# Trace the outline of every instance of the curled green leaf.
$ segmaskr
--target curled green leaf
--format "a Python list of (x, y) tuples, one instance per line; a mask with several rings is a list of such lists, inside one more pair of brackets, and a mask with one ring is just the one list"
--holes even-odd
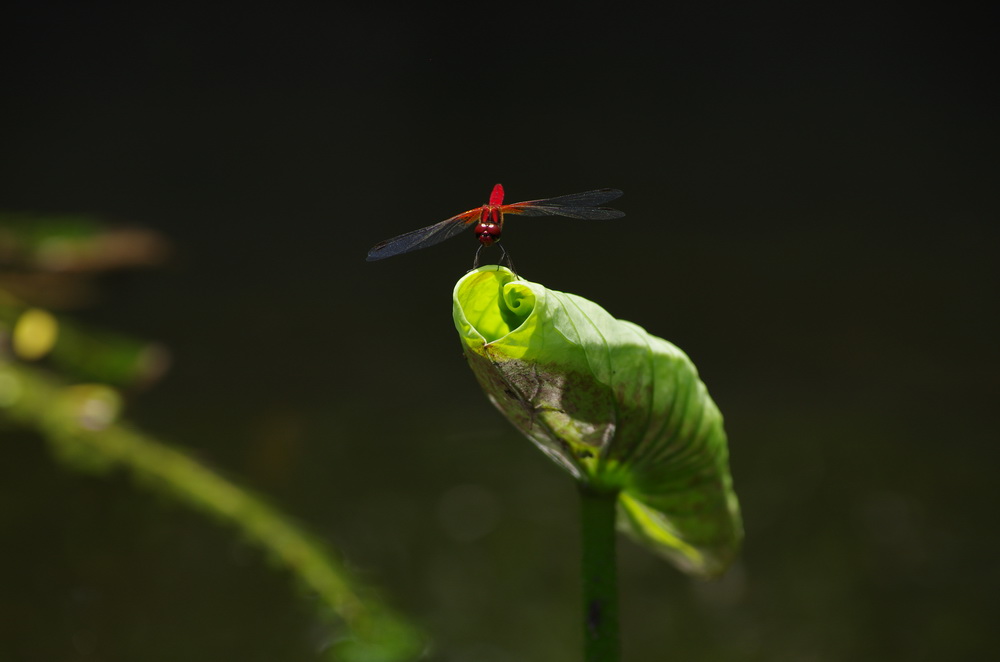
[(688, 357), (675, 346), (632, 323), (616, 319), (592, 301), (523, 280), (508, 270), (491, 265), (466, 274), (456, 285), (453, 297), (453, 316), (470, 366), (493, 404), (540, 449), (590, 489), (618, 493), (619, 527), (687, 572), (705, 576), (721, 575), (734, 559), (743, 536), (740, 513), (729, 470), (727, 442), (720, 413)]

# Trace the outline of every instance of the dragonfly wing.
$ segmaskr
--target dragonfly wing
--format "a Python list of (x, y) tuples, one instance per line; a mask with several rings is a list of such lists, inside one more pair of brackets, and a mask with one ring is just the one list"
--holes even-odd
[(569, 207), (556, 207), (540, 205), (516, 209), (504, 210), (507, 214), (517, 214), (527, 216), (559, 216), (577, 219), (596, 220), (604, 220), (624, 217), (625, 213), (617, 209), (597, 207), (583, 207), (579, 208)]
[(552, 198), (537, 200), (526, 201), (504, 206), (504, 213), (517, 214), (528, 216), (560, 216), (579, 219), (598, 220), (618, 218), (622, 217), (626, 214), (618, 210), (599, 206), (616, 199), (623, 194), (620, 190), (607, 188)]
[(481, 210), (477, 208), (452, 217), (433, 225), (409, 232), (379, 243), (368, 252), (366, 261), (374, 261), (413, 251), (439, 243), (459, 233), (471, 225), (478, 217)]

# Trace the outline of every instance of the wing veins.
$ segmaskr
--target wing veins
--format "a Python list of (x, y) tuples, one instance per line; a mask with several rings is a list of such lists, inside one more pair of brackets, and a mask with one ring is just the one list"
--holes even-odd
[(570, 207), (531, 206), (531, 207), (512, 209), (505, 213), (527, 216), (558, 216), (576, 219), (591, 220), (606, 220), (624, 217), (625, 213), (617, 209), (598, 207), (582, 207), (578, 208)]
[(544, 199), (531, 200), (515, 203), (510, 206), (556, 206), (579, 207), (598, 207), (622, 196), (623, 192), (617, 189), (605, 188), (585, 192)]
[(429, 226), (402, 234), (375, 245), (368, 253), (366, 260), (371, 261), (383, 259), (412, 251), (440, 243), (464, 230), (471, 225), (479, 213), (481, 208), (477, 208), (454, 216)]

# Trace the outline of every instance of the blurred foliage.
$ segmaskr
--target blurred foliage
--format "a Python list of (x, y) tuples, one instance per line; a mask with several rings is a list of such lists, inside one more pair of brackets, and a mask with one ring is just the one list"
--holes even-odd
[(90, 304), (98, 297), (94, 277), (108, 271), (127, 268), (149, 268), (163, 264), (170, 253), (170, 244), (163, 236), (147, 229), (111, 224), (94, 216), (82, 215), (53, 216), (21, 213), (0, 212), (0, 288), (11, 296), (42, 306), (63, 309), (79, 308)]
[(169, 367), (169, 351), (158, 343), (133, 338), (125, 335), (94, 328), (65, 316), (58, 316), (44, 309), (28, 307), (19, 303), (5, 303), (0, 289), (0, 321), (11, 335), (11, 350), (14, 356), (29, 361), (43, 360), (60, 374), (76, 379), (97, 381), (120, 387), (137, 387), (154, 383)]
[(96, 217), (83, 215), (47, 216), (24, 214), (0, 213), (0, 264), (8, 267), (50, 272), (95, 273), (122, 268), (150, 267), (162, 264), (169, 252), (169, 246), (164, 237), (152, 231), (135, 227), (115, 227)]
[[(129, 426), (121, 417), (125, 400), (120, 390), (150, 385), (164, 373), (168, 364), (167, 351), (158, 344), (91, 327), (38, 306), (32, 298), (78, 305), (72, 294), (81, 291), (68, 280), (40, 281), (30, 278), (40, 273), (66, 273), (70, 278), (91, 277), (108, 269), (156, 264), (165, 254), (166, 241), (153, 233), (140, 230), (113, 230), (91, 217), (42, 218), (0, 214), (0, 418), (43, 436), (53, 454), (68, 469), (99, 475), (117, 471), (129, 472), (137, 487), (158, 492), (236, 528), (247, 542), (262, 549), (275, 565), (290, 571), (308, 594), (318, 597), (320, 615), (331, 622), (337, 633), (327, 649), (331, 659), (362, 662), (389, 662), (418, 659), (426, 643), (422, 634), (390, 610), (372, 590), (360, 584), (327, 546), (262, 498), (222, 476), (185, 452)], [(67, 285), (70, 296), (51, 296), (52, 283)], [(47, 283), (43, 290), (5, 285), (12, 283)]]

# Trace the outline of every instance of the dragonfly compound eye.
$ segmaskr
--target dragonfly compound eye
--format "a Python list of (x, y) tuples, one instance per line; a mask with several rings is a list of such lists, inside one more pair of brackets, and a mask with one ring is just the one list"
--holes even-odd
[(501, 226), (497, 224), (486, 222), (477, 225), (475, 233), (477, 237), (483, 245), (488, 246), (500, 239), (501, 235)]

